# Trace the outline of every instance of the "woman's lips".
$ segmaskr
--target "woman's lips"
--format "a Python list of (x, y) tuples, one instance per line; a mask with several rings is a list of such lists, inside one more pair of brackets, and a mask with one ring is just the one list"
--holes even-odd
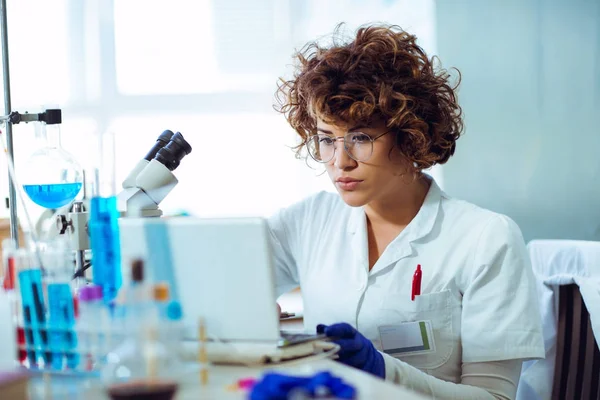
[(363, 180), (359, 180), (351, 178), (338, 178), (336, 181), (336, 185), (341, 189), (347, 191), (351, 191), (357, 189), (362, 181)]

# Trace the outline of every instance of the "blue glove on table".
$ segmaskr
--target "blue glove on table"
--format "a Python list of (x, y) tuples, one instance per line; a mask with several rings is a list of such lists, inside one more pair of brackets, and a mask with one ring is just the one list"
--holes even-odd
[(345, 382), (325, 371), (317, 374), (311, 377), (302, 377), (290, 376), (277, 373), (268, 373), (264, 375), (260, 381), (255, 384), (249, 396), (249, 400), (285, 400), (295, 393), (300, 393), (309, 398), (327, 396), (333, 396), (340, 399), (354, 399), (356, 396), (356, 390)]
[(375, 348), (370, 340), (366, 338), (350, 325), (347, 323), (338, 323), (329, 326), (321, 324), (317, 325), (317, 333), (324, 334), (328, 337), (332, 338), (334, 343), (338, 344), (341, 348), (338, 354), (338, 361), (348, 365), (372, 374), (381, 378), (385, 378), (385, 365), (383, 357)]

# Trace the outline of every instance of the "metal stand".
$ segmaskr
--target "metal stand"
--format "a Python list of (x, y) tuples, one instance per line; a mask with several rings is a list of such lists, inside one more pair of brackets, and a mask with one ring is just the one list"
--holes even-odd
[[(0, 117), (0, 121), (5, 121), (6, 129), (7, 152), (10, 159), (14, 161), (14, 153), (12, 125), (22, 122), (42, 122), (48, 124), (60, 124), (62, 121), (62, 114), (60, 109), (50, 109), (40, 113), (21, 113), (12, 111), (10, 85), (9, 56), (8, 44), (7, 15), (6, 0), (0, 0), (0, 38), (2, 49), (2, 62), (4, 93), (4, 106), (6, 115)], [(19, 246), (16, 189), (12, 180), (9, 174), (9, 197), (10, 225), (11, 238), (15, 241), (17, 247)]]
[[(3, 80), (4, 90), (4, 101), (5, 111), (7, 115), (11, 114), (10, 76), (9, 71), (8, 43), (7, 24), (7, 17), (6, 0), (0, 0), (0, 11), (1, 15), (0, 28), (2, 51)], [(11, 236), (18, 248), (18, 234), (17, 211), (16, 190), (9, 176), (9, 199), (10, 221), (10, 226)], [(9, 157), (14, 160), (12, 128), (12, 124), (9, 119), (6, 124), (7, 150)]]

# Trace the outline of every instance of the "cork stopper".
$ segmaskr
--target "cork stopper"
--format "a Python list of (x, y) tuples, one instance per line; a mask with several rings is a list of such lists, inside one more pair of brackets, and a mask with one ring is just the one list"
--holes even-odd
[(144, 261), (141, 259), (136, 259), (132, 261), (131, 266), (131, 277), (132, 281), (136, 283), (140, 283), (144, 281)]
[(159, 283), (153, 286), (153, 296), (155, 301), (160, 302), (165, 302), (169, 300), (170, 296), (169, 285), (166, 283)]

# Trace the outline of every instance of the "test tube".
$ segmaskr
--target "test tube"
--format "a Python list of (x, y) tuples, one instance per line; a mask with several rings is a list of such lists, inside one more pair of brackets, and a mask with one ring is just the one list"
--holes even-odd
[(131, 263), (131, 277), (130, 284), (125, 293), (125, 305), (126, 329), (131, 333), (137, 334), (151, 321), (152, 317), (151, 313), (152, 309), (152, 294), (149, 287), (145, 281), (145, 262), (141, 259), (134, 259)]
[(19, 363), (23, 363), (27, 358), (27, 353), (23, 348), (25, 345), (25, 336), (21, 318), (20, 309), (19, 286), (18, 282), (15, 256), (16, 252), (16, 243), (14, 239), (9, 238), (2, 241), (3, 260), (4, 272), (3, 287), (7, 295), (11, 312), (12, 322), (16, 329), (17, 349), (17, 358)]
[(178, 303), (171, 301), (170, 296), (170, 288), (168, 283), (163, 282), (154, 285), (153, 290), (153, 296), (156, 307), (155, 319), (159, 327), (159, 338), (171, 354), (178, 354), (181, 337), (180, 318), (181, 320), (181, 311)]
[(27, 250), (23, 249), (17, 249), (15, 256), (16, 267), (18, 272), (23, 312), (24, 328), (28, 358), (30, 366), (36, 366), (38, 351), (43, 356), (44, 364), (49, 365), (52, 359), (52, 355), (48, 347), (48, 337), (46, 329), (46, 321), (44, 299), (42, 291), (42, 284), (41, 269), (34, 266), (31, 256)]
[[(36, 359), (34, 338), (33, 331), (31, 327), (31, 314), (29, 313), (25, 314), (21, 312), (23, 318), (21, 322), (22, 326), (18, 329), (17, 334), (18, 342), (21, 342), (21, 338), (23, 338), (22, 344), (24, 347), (26, 355), (26, 359), (30, 366), (37, 364)], [(19, 249), (14, 252), (14, 262), (16, 277), (16, 282), (19, 287), (19, 293), (21, 300), (22, 311), (24, 311), (25, 307), (23, 303), (23, 295), (20, 282), (21, 271), (30, 268), (29, 262), (30, 262), (27, 252), (23, 249)]]
[(90, 220), (88, 224), (92, 251), (93, 283), (102, 287), (105, 305), (109, 305), (114, 301), (122, 284), (121, 267), (121, 258), (118, 219), (120, 215), (117, 206), (115, 179), (115, 137), (113, 132), (107, 132), (99, 136), (98, 144), (100, 157), (97, 165), (94, 192), (91, 202)]
[(16, 275), (14, 263), (14, 253), (16, 249), (16, 243), (14, 239), (9, 238), (2, 241), (3, 262), (4, 272), (3, 287), (7, 292), (15, 289), (15, 283)]
[(75, 370), (79, 363), (79, 355), (77, 351), (77, 337), (74, 330), (75, 320), (74, 304), (71, 286), (72, 265), (69, 251), (63, 239), (51, 243), (44, 252), (42, 257), (46, 270), (48, 278), (47, 292), (48, 296), (49, 320), (48, 324), (49, 342), (52, 353), (52, 369), (62, 369), (65, 360), (68, 367)]
[(79, 296), (80, 314), (77, 322), (77, 326), (80, 337), (80, 353), (84, 354), (86, 360), (85, 369), (92, 370), (98, 361), (99, 357), (106, 350), (104, 337), (106, 338), (103, 331), (107, 322), (105, 316), (106, 307), (104, 307), (102, 290), (101, 286), (89, 285), (80, 289), (78, 296)]
[(91, 197), (111, 197), (116, 195), (116, 161), (115, 157), (116, 151), (116, 138), (115, 133), (111, 130), (98, 135), (94, 153), (97, 157), (95, 164), (93, 192)]
[(118, 221), (119, 215), (116, 197), (107, 198), (101, 197), (95, 197), (91, 199), (91, 209), (89, 225), (92, 252), (93, 280), (94, 284), (102, 287), (105, 304), (109, 304), (115, 299), (122, 282), (120, 260), (120, 246)]

